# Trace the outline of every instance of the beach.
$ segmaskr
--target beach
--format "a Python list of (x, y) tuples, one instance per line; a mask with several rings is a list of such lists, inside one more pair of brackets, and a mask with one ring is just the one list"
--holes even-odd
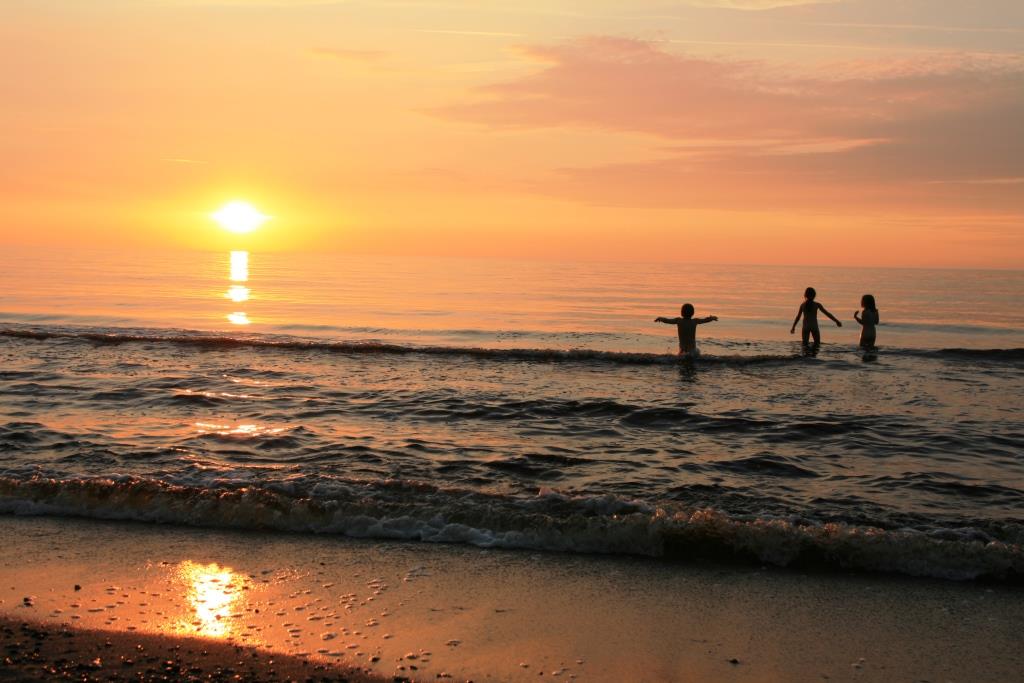
[[(1024, 613), (1019, 586), (917, 580), (850, 573), (817, 573), (705, 563), (682, 564), (621, 557), (582, 557), (551, 553), (526, 554), (449, 545), (370, 542), (332, 537), (179, 528), (128, 523), (5, 517), (0, 520), (6, 545), (2, 558), (4, 641), (29, 639), (15, 626), (23, 621), (54, 634), (70, 628), (81, 652), (91, 652), (82, 643), (104, 643), (93, 655), (115, 665), (142, 643), (146, 665), (238, 669), (240, 660), (261, 680), (292, 676), (348, 675), (353, 668), (383, 678), (521, 681), (545, 678), (606, 681), (1004, 681), (1016, 679), (1022, 664), (1019, 629)], [(60, 656), (56, 646), (43, 646), (49, 662)], [(100, 679), (110, 668), (86, 671)]]
[(382, 679), (347, 668), (314, 662), (306, 658), (284, 656), (225, 643), (125, 632), (75, 629), (66, 624), (55, 626), (0, 617), (0, 647), (4, 652), (3, 667), (0, 671), (0, 680), (27, 681), (48, 681), (58, 678), (80, 680), (126, 681), (227, 681), (234, 680), (263, 681), (348, 681), (352, 683), (371, 683)]
[[(1024, 565), (1024, 423), (1011, 397), (1024, 390), (1024, 335), (1014, 297), (1020, 275), (853, 269), (820, 273), (849, 297), (869, 278), (887, 295), (916, 287), (883, 310), (878, 357), (866, 362), (846, 327), (829, 329), (816, 356), (802, 353), (781, 313), (803, 273), (787, 268), (725, 268), (686, 286), (707, 294), (699, 313), (721, 316), (698, 332), (699, 362), (679, 362), (674, 329), (653, 323), (655, 314), (674, 315), (668, 293), (690, 275), (672, 269), (505, 264), (498, 274), (472, 262), (448, 279), (475, 297), (445, 299), (442, 262), (394, 260), (390, 266), (273, 257), (269, 271), (252, 268), (250, 286), (268, 291), (225, 328), (223, 256), (166, 256), (166, 283), (143, 294), (130, 287), (147, 276), (143, 259), (107, 260), (103, 279), (80, 261), (50, 264), (69, 286), (56, 298), (48, 279), (10, 299), (0, 318), (0, 609), (14, 680), (54, 667), (75, 677), (193, 675), (198, 679), (304, 680), (323, 676), (373, 680), (786, 681), (1007, 681), (1019, 675)], [(973, 282), (971, 324), (950, 327), (913, 302), (961, 296)], [(387, 316), (418, 283), (436, 283), (400, 318)], [(765, 282), (764, 292), (738, 301), (721, 282)], [(503, 290), (512, 280), (526, 281), (523, 300), (504, 305)], [(10, 283), (29, 279), (29, 258), (3, 270)], [(309, 282), (346, 311), (318, 310)]]
[(0, 0), (0, 380), (0, 680), (146, 681), (748, 683), (1005, 683), (1024, 680), (1024, 385), (1024, 3), (845, 0), (397, 0)]

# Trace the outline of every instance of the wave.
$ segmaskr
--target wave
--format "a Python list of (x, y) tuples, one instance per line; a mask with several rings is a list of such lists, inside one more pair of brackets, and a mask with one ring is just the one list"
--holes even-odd
[(970, 335), (982, 334), (989, 335), (1016, 335), (1020, 333), (1020, 329), (1007, 326), (975, 324), (955, 324), (932, 322), (915, 323), (911, 322), (891, 322), (883, 321), (880, 327), (897, 331), (904, 331)]
[[(675, 365), (691, 363), (673, 354), (602, 350), (582, 348), (559, 349), (551, 348), (500, 348), (461, 346), (440, 346), (405, 344), (376, 341), (329, 341), (270, 336), (238, 336), (181, 331), (167, 333), (120, 331), (83, 331), (0, 328), (0, 337), (44, 341), (54, 339), (68, 339), (100, 344), (150, 343), (186, 345), (207, 348), (269, 348), (287, 350), (317, 351), (346, 354), (463, 356), (492, 360), (544, 362), (598, 362), (627, 365)], [(932, 350), (926, 349), (884, 348), (882, 354), (931, 358), (955, 358), (1001, 362), (1018, 362), (1024, 359), (1024, 348), (989, 349), (952, 348)], [(766, 353), (746, 355), (701, 355), (699, 365), (721, 365), (740, 366), (808, 361), (808, 357), (798, 353)]]
[(27, 479), (0, 476), (0, 513), (27, 515), (63, 515), (237, 529), (266, 530), (466, 544), (485, 547), (588, 553), (632, 554), (675, 559), (716, 558), (787, 566), (876, 571), (955, 580), (985, 579), (1024, 580), (1024, 525), (1004, 523), (998, 532), (974, 527), (946, 528), (931, 526), (893, 529), (795, 518), (737, 517), (715, 509), (675, 509), (607, 496), (569, 496), (541, 488), (533, 498), (517, 498), (401, 480), (370, 481), (324, 480), (303, 490), (293, 484), (264, 485), (226, 477), (212, 485), (177, 484), (130, 476), (58, 479), (34, 476)]
[[(353, 354), (363, 354), (463, 356), (500, 360), (552, 362), (563, 361), (602, 361), (620, 364), (649, 365), (678, 364), (681, 360), (675, 355), (620, 351), (607, 351), (581, 348), (565, 349), (531, 348), (503, 348), (413, 345), (372, 341), (325, 341), (301, 339), (192, 333), (167, 334), (111, 332), (30, 330), (2, 329), (0, 336), (44, 341), (51, 339), (73, 339), (104, 344), (147, 343), (177, 344), (211, 348), (225, 348), (246, 347), (307, 350)], [(727, 363), (748, 364), (803, 359), (799, 354), (765, 354), (746, 356), (702, 356), (701, 363)]]
[(980, 360), (1003, 361), (1012, 362), (1024, 360), (1024, 348), (990, 349), (948, 348), (933, 352), (933, 355), (946, 358), (959, 358), (971, 360)]

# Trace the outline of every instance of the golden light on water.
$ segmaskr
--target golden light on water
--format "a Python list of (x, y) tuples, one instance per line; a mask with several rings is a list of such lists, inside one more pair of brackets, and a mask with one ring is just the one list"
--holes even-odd
[(215, 564), (204, 565), (190, 561), (182, 561), (177, 569), (177, 576), (184, 585), (188, 602), (192, 609), (190, 619), (182, 625), (184, 630), (196, 635), (213, 638), (226, 638), (232, 635), (234, 615), (239, 613), (242, 606), (242, 598), (246, 580), (243, 576), (226, 567)]
[(221, 436), (248, 437), (267, 436), (279, 434), (288, 430), (288, 427), (275, 427), (267, 425), (260, 425), (248, 423), (235, 425), (204, 422), (198, 422), (194, 424), (198, 433), (203, 434), (215, 434)]
[[(230, 256), (230, 270), (229, 277), (232, 282), (240, 283), (249, 281), (249, 251), (231, 251)], [(248, 301), (250, 297), (250, 289), (243, 285), (237, 284), (229, 287), (225, 296), (235, 303), (242, 303)], [(246, 312), (242, 311), (236, 311), (227, 314), (227, 320), (234, 325), (249, 325), (251, 322)]]
[(246, 282), (249, 278), (249, 253), (246, 251), (232, 251), (230, 254), (230, 279), (235, 282)]
[(238, 234), (247, 234), (257, 229), (270, 218), (259, 211), (249, 203), (235, 200), (228, 203), (210, 216), (225, 229)]

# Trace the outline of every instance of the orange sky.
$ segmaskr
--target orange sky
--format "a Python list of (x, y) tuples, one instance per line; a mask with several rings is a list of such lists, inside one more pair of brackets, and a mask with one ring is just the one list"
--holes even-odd
[(1019, 0), (802, 2), (798, 0), (423, 0), (6, 0), (0, 6), (0, 244), (225, 248), (239, 243), (206, 217), (227, 199), (246, 198), (275, 219), (245, 240), (248, 247), (369, 253), (768, 263), (1024, 267), (1024, 4)]

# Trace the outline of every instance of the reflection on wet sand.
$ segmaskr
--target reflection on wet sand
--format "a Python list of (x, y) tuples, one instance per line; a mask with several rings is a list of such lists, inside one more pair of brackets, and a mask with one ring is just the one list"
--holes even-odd
[(229, 568), (214, 564), (205, 565), (188, 560), (180, 562), (175, 569), (176, 577), (181, 583), (193, 612), (184, 618), (176, 630), (192, 635), (222, 639), (239, 635), (235, 630), (235, 617), (240, 615), (244, 605), (243, 592), (246, 588), (246, 578)]

